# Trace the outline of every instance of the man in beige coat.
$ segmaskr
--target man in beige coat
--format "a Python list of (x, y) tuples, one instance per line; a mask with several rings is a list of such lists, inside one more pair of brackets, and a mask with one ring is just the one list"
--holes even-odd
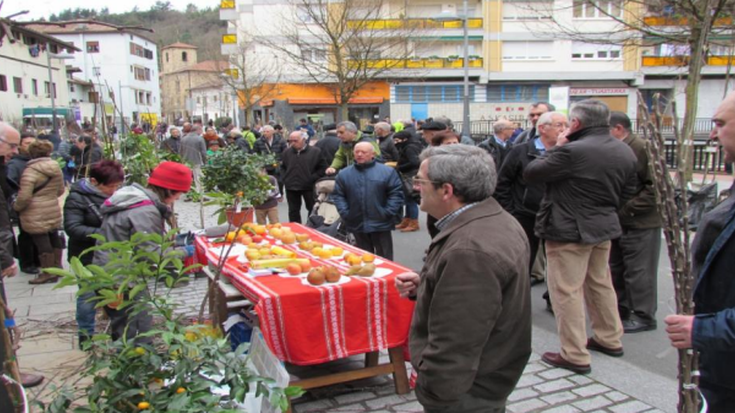
[(438, 219), (436, 225), (439, 231), (432, 241), (420, 276), (414, 273), (402, 274), (396, 278), (396, 286), (402, 296), (413, 297), (417, 300), (410, 333), (411, 362), (417, 372), (416, 396), (427, 412), (483, 412), (487, 413), (504, 412), (507, 398), (516, 386), (531, 354), (531, 321), (528, 267), (529, 245), (522, 228), (492, 197), (496, 182), (496, 170), (490, 155), (482, 149), (465, 144), (427, 148), (421, 155), (422, 163), (413, 183), (421, 190), (421, 209)]

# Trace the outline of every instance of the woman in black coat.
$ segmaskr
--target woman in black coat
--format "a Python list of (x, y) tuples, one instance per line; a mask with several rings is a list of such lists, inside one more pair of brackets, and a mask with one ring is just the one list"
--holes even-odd
[[(420, 164), (419, 156), (423, 148), (417, 137), (410, 132), (406, 131), (394, 133), (393, 137), (399, 156), (396, 168), (404, 178), (413, 178), (418, 171)], [(410, 232), (419, 230), (419, 226), (418, 217), (419, 213), (418, 204), (411, 193), (404, 193), (405, 203), (405, 212), (404, 219), (395, 227), (403, 232)]]
[[(102, 223), (100, 208), (106, 199), (110, 197), (121, 185), (124, 179), (124, 172), (121, 164), (116, 161), (105, 160), (97, 163), (90, 169), (89, 178), (81, 179), (73, 184), (64, 206), (64, 229), (68, 237), (68, 261), (77, 256), (84, 265), (92, 264), (94, 254), (82, 254), (86, 249), (96, 246), (96, 241), (88, 235), (99, 234)], [(88, 293), (77, 297), (77, 319), (80, 344), (91, 337), (94, 333), (96, 311), (94, 302), (89, 301), (95, 293)]]

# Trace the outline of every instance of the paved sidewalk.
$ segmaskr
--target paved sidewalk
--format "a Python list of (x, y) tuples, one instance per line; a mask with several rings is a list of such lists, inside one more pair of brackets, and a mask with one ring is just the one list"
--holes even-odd
[[(534, 353), (517, 388), (509, 398), (507, 410), (512, 413), (531, 412), (606, 412), (610, 413), (675, 412), (676, 388), (673, 379), (648, 374), (625, 362), (625, 358), (615, 359), (593, 354), (593, 374), (589, 376), (577, 375), (565, 370), (553, 368), (540, 361), (539, 353), (555, 349), (558, 343), (553, 335), (534, 327)], [(85, 354), (77, 349), (75, 314), (75, 288), (53, 289), (53, 285), (32, 286), (27, 283), (31, 275), (20, 274), (5, 283), (11, 307), (17, 309), (16, 318), (25, 334), (18, 354), (22, 371), (40, 372), (48, 378), (43, 386), (30, 390), (30, 396), (47, 400), (51, 389), (48, 383), (60, 386), (84, 362)], [(294, 411), (298, 413), (315, 412), (423, 412), (413, 392), (405, 395), (395, 395), (391, 377), (386, 376), (312, 390), (294, 402)], [(176, 289), (177, 298), (182, 304), (182, 311), (189, 315), (196, 316), (206, 289), (206, 279), (196, 279), (187, 287)], [(352, 357), (316, 367), (289, 366), (289, 371), (300, 379), (330, 371), (340, 371), (363, 364), (363, 357)], [(661, 396), (665, 401), (658, 403), (656, 397), (645, 398), (646, 389), (637, 397), (631, 397), (632, 391), (621, 391), (623, 384), (636, 380), (665, 388)], [(180, 222), (199, 222), (198, 211), (195, 204), (179, 203), (177, 207)], [(382, 354), (381, 358), (386, 359), (388, 354)]]

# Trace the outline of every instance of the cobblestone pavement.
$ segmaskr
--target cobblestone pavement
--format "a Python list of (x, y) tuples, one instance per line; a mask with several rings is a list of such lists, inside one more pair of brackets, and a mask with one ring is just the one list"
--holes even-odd
[[(41, 372), (47, 377), (46, 383), (62, 384), (84, 360), (84, 354), (76, 348), (76, 325), (74, 321), (75, 288), (53, 289), (52, 285), (32, 286), (26, 283), (32, 276), (21, 274), (7, 281), (6, 287), (12, 307), (17, 309), (16, 319), (25, 332), (22, 347), (19, 352), (21, 370)], [(562, 369), (552, 368), (541, 361), (538, 354), (534, 352), (516, 389), (509, 398), (507, 409), (511, 413), (534, 412), (564, 413), (569, 412), (606, 412), (610, 413), (673, 412), (674, 401), (658, 408), (626, 394), (592, 376), (581, 376)], [(395, 395), (392, 379), (386, 376), (312, 390), (294, 402), (294, 412), (421, 412), (422, 409), (413, 392), (403, 395)], [(182, 306), (180, 311), (193, 316), (197, 314), (206, 289), (206, 279), (193, 279), (189, 286), (175, 289), (175, 294)], [(362, 365), (362, 357), (352, 357), (347, 359), (314, 367), (287, 366), (294, 376), (304, 378), (329, 372), (342, 371)], [(193, 222), (199, 223), (199, 213), (196, 204), (180, 202), (176, 207), (182, 227)], [(47, 399), (52, 387), (47, 385), (31, 390), (31, 398)], [(608, 366), (619, 361), (595, 358), (593, 369), (600, 365)], [(637, 374), (629, 364), (618, 367), (622, 374)], [(534, 349), (538, 348), (537, 341), (542, 333), (534, 329)], [(214, 224), (214, 219), (207, 216), (207, 225)], [(285, 205), (281, 205), (281, 216), (285, 216)], [(381, 354), (381, 361), (387, 359), (387, 354)], [(675, 388), (670, 394), (675, 398)]]

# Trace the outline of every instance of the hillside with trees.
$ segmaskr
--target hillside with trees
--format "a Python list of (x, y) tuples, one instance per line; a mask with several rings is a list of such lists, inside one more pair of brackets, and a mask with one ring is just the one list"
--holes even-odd
[(175, 42), (182, 42), (198, 46), (199, 61), (217, 59), (221, 58), (219, 51), (220, 38), (226, 28), (226, 22), (219, 20), (219, 8), (199, 8), (193, 4), (189, 4), (184, 11), (175, 10), (170, 1), (157, 1), (149, 10), (142, 10), (136, 7), (127, 12), (118, 14), (110, 13), (108, 8), (94, 9), (80, 8), (63, 10), (57, 14), (50, 15), (49, 22), (83, 19), (91, 19), (123, 26), (138, 26), (153, 29), (154, 33), (147, 33), (148, 37), (153, 37), (159, 48)]

